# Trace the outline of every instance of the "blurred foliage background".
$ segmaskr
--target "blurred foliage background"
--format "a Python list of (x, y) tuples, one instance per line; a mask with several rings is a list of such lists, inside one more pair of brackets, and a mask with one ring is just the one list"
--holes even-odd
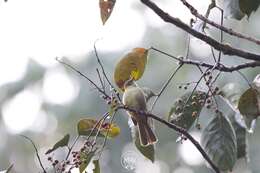
[[(93, 49), (94, 42), (99, 39), (96, 46), (101, 60), (109, 77), (113, 81), (113, 71), (116, 61), (134, 47), (148, 47), (153, 46), (171, 54), (185, 56), (187, 50), (188, 34), (173, 26), (162, 21), (148, 9), (136, 0), (118, 1), (111, 16), (106, 25), (102, 26), (99, 13), (98, 1), (74, 0), (50, 0), (44, 1), (26, 0), (22, 1), (11, 0), (6, 3), (0, 2), (0, 73), (0, 142), (0, 171), (5, 169), (11, 164), (15, 164), (11, 172), (21, 173), (26, 172), (39, 172), (40, 168), (32, 145), (18, 135), (22, 134), (28, 136), (36, 143), (45, 166), (50, 166), (44, 153), (67, 132), (76, 137), (76, 125), (79, 119), (89, 117), (98, 118), (109, 108), (100, 97), (98, 92), (82, 77), (57, 62), (54, 57), (61, 58), (98, 83), (96, 70), (98, 66)], [(156, 123), (156, 131), (159, 141), (156, 147), (156, 160), (154, 164), (142, 158), (135, 150), (132, 144), (126, 113), (122, 111), (116, 116), (116, 122), (121, 128), (121, 133), (117, 138), (109, 140), (101, 159), (101, 171), (107, 173), (135, 172), (140, 173), (197, 173), (210, 172), (201, 156), (187, 140), (182, 144), (176, 143), (177, 134), (163, 125)], [(144, 75), (138, 83), (142, 86), (149, 87), (157, 92), (177, 65), (173, 60), (152, 50), (149, 54), (148, 64)], [(179, 71), (155, 107), (154, 113), (163, 118), (167, 117), (170, 107), (177, 98), (187, 90), (177, 88), (181, 83), (195, 81), (199, 78), (199, 72), (196, 68), (187, 65)], [(249, 136), (249, 152), (250, 162), (248, 163), (243, 159), (238, 162), (234, 172), (241, 173), (260, 173), (260, 151), (257, 146), (260, 144), (259, 129), (257, 124), (256, 132)], [(233, 28), (238, 31), (260, 39), (259, 21), (260, 9), (252, 14), (249, 20), (245, 17), (240, 21), (225, 19), (224, 25)], [(188, 10), (177, 0), (161, 0), (157, 3), (172, 15), (179, 18), (188, 24), (191, 16)], [(208, 46), (196, 39), (191, 37), (189, 57), (207, 62), (211, 61), (211, 52)], [(259, 47), (246, 41), (224, 35), (224, 42), (232, 44), (234, 47), (241, 48), (260, 53)], [(242, 88), (247, 89), (247, 83), (236, 73), (222, 74), (217, 84), (220, 88), (230, 82), (237, 82)], [(135, 170), (130, 170), (120, 161), (126, 156), (138, 159)], [(204, 15), (210, 0), (192, 2)], [(226, 64), (231, 65), (246, 62), (242, 59), (222, 56)], [(250, 81), (260, 72), (259, 68), (242, 71)], [(211, 112), (205, 109), (200, 119), (202, 126), (209, 120)], [(214, 8), (209, 18), (220, 22), (220, 12)], [(208, 34), (217, 39), (219, 38), (219, 30), (208, 28)], [(60, 149), (53, 157), (62, 158), (66, 149)], [(199, 140), (201, 131), (191, 130), (193, 135)], [(205, 85), (201, 85), (200, 89), (205, 89)], [(189, 85), (188, 90), (193, 88)]]

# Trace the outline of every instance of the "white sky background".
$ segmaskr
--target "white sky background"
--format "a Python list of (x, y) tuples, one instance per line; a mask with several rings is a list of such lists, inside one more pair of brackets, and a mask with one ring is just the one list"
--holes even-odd
[[(166, 25), (150, 9), (146, 9), (144, 13), (140, 14), (134, 8), (135, 6), (142, 5), (141, 2), (134, 0), (118, 0), (111, 16), (104, 27), (102, 24), (99, 12), (98, 0), (10, 0), (6, 3), (2, 0), (0, 3), (0, 72), (0, 86), (9, 82), (17, 81), (22, 78), (25, 72), (29, 58), (33, 59), (42, 65), (51, 69), (44, 77), (43, 84), (43, 90), (37, 93), (29, 91), (31, 89), (25, 89), (25, 98), (39, 98), (37, 104), (41, 104), (41, 98), (53, 104), (65, 104), (71, 102), (77, 96), (78, 90), (77, 83), (70, 78), (67, 74), (56, 68), (57, 63), (54, 57), (70, 57), (70, 61), (76, 61), (76, 57), (82, 57), (88, 52), (93, 50), (93, 45), (94, 41), (101, 38), (102, 40), (98, 42), (98, 49), (104, 51), (117, 51), (126, 48), (132, 49), (133, 47), (142, 46), (142, 37), (145, 33), (145, 28), (147, 24), (154, 27), (160, 27)], [(3, 115), (5, 121), (13, 132), (21, 132), (27, 128), (33, 121), (37, 115), (34, 116), (30, 114), (30, 121), (23, 123), (27, 125), (15, 131), (16, 126), (15, 120), (21, 124), (21, 120), (15, 117), (20, 115), (26, 107), (30, 107), (31, 104), (29, 99), (21, 105), (16, 99), (21, 97), (15, 97), (5, 105)], [(173, 15), (179, 17), (188, 24), (191, 17), (189, 11), (177, 0), (159, 4)], [(203, 1), (203, 3), (196, 2), (196, 7), (205, 11), (209, 1)], [(19, 110), (16, 116), (15, 110)], [(22, 119), (26, 122), (26, 116)], [(29, 92), (30, 96), (26, 97)]]
[[(55, 63), (54, 57), (59, 56), (72, 56), (81, 55), (93, 49), (93, 43), (96, 39), (103, 38), (102, 50), (109, 50), (111, 51), (121, 49), (127, 46), (139, 46), (134, 44), (138, 44), (145, 30), (145, 24), (142, 17), (146, 17), (150, 19), (157, 19), (149, 23), (156, 23), (157, 26), (162, 26), (165, 22), (158, 20), (150, 10), (146, 10), (146, 14), (143, 16), (133, 10), (133, 3), (137, 4), (141, 2), (134, 0), (123, 1), (118, 0), (111, 17), (108, 21), (105, 26), (102, 26), (99, 13), (98, 0), (93, 0), (11, 0), (6, 3), (2, 2), (0, 8), (0, 56), (2, 64), (8, 65), (5, 68), (16, 65), (19, 67), (23, 66), (29, 57), (35, 59), (43, 65), (49, 66)], [(172, 4), (162, 4), (163, 8), (165, 6), (166, 10), (173, 11), (173, 15), (181, 17), (185, 22), (189, 22), (191, 16), (179, 1), (172, 1)], [(197, 1), (195, 5), (206, 9), (208, 1), (204, 1), (201, 5)], [(4, 69), (12, 72), (13, 70)]]

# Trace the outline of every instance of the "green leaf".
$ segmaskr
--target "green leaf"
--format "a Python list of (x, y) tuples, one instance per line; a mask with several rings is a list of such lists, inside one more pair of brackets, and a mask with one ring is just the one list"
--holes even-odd
[(80, 173), (84, 172), (86, 168), (89, 164), (91, 160), (95, 154), (96, 150), (86, 153), (87, 152), (81, 152), (80, 155), (80, 159), (82, 163), (81, 163), (79, 168), (80, 172)]
[(254, 88), (249, 88), (249, 89), (245, 91), (242, 95), (239, 100), (238, 107), (239, 110), (241, 114), (247, 118), (252, 119), (256, 119), (260, 114), (260, 105), (257, 90), (253, 89)]
[(238, 123), (234, 122), (233, 125), (236, 135), (237, 139), (237, 157), (238, 159), (243, 157), (247, 157), (247, 136), (246, 129), (240, 126)]
[[(174, 102), (173, 106), (170, 111), (168, 115), (168, 121), (183, 128), (188, 129), (191, 127), (194, 122), (198, 117), (202, 109), (204, 101), (206, 97), (206, 93), (201, 91), (194, 91), (194, 92), (190, 98), (191, 93), (192, 92), (188, 92), (186, 93)], [(187, 101), (190, 96), (188, 103)], [(186, 106), (185, 104), (187, 102)], [(184, 106), (184, 104), (185, 105), (185, 109)]]
[(257, 10), (260, 4), (260, 0), (239, 0), (239, 4), (240, 10), (244, 13), (249, 17), (250, 17), (251, 13)]
[(140, 142), (139, 138), (136, 138), (135, 140), (135, 144), (137, 148), (142, 154), (144, 156), (153, 162), (154, 162), (154, 161), (155, 157), (154, 159), (155, 152), (154, 145), (142, 146), (140, 143)]
[[(237, 147), (237, 159), (238, 159), (245, 157), (248, 161), (248, 142), (246, 129), (239, 124), (236, 120), (236, 117), (235, 117), (237, 113), (235, 112), (231, 112), (231, 114), (229, 116), (230, 121), (234, 129), (236, 135)], [(242, 115), (237, 115), (240, 116)]]
[(45, 154), (48, 154), (52, 152), (58, 148), (61, 147), (68, 146), (69, 138), (70, 140), (70, 135), (68, 134), (66, 134), (63, 138), (56, 143), (52, 148), (48, 150)]
[[(247, 116), (242, 116), (240, 112), (237, 107), (238, 107), (239, 100), (241, 96), (243, 93), (241, 88), (236, 84), (231, 83), (229, 84), (228, 84), (224, 87), (223, 88), (221, 92), (221, 94), (220, 98), (219, 96), (221, 102), (219, 103), (226, 103), (226, 104), (233, 112), (233, 113), (231, 117), (232, 119), (234, 115), (235, 116), (235, 120), (241, 127), (245, 129), (249, 132), (252, 133), (254, 129), (255, 116), (251, 116), (245, 117)], [(225, 97), (221, 97), (221, 96), (223, 96)]]
[(236, 161), (237, 155), (237, 144), (236, 139), (235, 132), (229, 120), (220, 112), (218, 112), (205, 128), (203, 131), (201, 140), (202, 146), (203, 146), (205, 151), (218, 168), (223, 171), (232, 171), (234, 165)]
[(100, 13), (102, 22), (103, 22), (103, 26), (104, 25), (110, 16), (113, 10), (114, 6), (116, 2), (116, 0), (99, 0)]
[(155, 150), (154, 145), (142, 146), (140, 142), (139, 135), (137, 128), (138, 127), (132, 126), (131, 129), (132, 133), (132, 137), (134, 141), (135, 145), (139, 151), (140, 151), (143, 156), (147, 158), (153, 162), (154, 162), (155, 158)]
[(93, 173), (100, 173), (100, 169), (99, 160), (94, 160), (93, 162), (94, 166)]

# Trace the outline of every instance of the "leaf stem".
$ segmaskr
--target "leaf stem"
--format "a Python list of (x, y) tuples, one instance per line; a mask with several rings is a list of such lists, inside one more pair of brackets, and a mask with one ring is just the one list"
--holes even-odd
[(19, 135), (22, 137), (26, 139), (30, 142), (31, 142), (31, 143), (33, 146), (35, 150), (38, 161), (44, 173), (47, 173), (44, 167), (40, 158), (38, 150), (36, 146), (32, 140), (28, 137), (24, 135)]

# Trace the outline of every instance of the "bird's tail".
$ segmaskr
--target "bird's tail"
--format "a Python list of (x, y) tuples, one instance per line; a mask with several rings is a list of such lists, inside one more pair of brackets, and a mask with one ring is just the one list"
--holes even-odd
[(151, 128), (148, 124), (147, 122), (142, 122), (142, 121), (137, 123), (139, 132), (139, 136), (141, 145), (146, 146), (151, 145), (157, 142), (157, 138)]

